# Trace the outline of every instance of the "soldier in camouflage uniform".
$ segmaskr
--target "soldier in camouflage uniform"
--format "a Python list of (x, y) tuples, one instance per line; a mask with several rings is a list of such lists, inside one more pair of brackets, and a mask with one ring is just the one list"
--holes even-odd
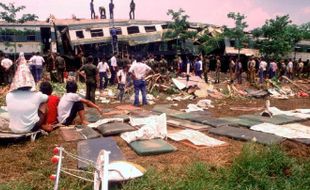
[(255, 83), (255, 79), (256, 71), (255, 72), (256, 63), (254, 59), (252, 57), (248, 63), (249, 80), (249, 81), (251, 84)]
[(159, 62), (159, 66), (160, 74), (162, 75), (166, 75), (168, 70), (168, 62), (166, 60), (163, 55), (162, 55)]
[(203, 60), (203, 71), (205, 82), (208, 83), (208, 75), (210, 64), (210, 60), (208, 56), (205, 56)]

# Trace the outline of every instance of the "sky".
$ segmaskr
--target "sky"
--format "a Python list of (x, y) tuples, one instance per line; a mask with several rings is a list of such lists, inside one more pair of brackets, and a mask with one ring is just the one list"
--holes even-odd
[[(239, 12), (247, 16), (246, 20), (249, 26), (249, 30), (263, 25), (266, 19), (274, 18), (278, 15), (282, 15), (289, 14), (292, 21), (296, 24), (300, 24), (310, 22), (310, 0), (135, 0), (136, 4), (136, 19), (166, 20), (170, 20), (170, 17), (166, 14), (168, 9), (178, 10), (180, 8), (184, 9), (192, 22), (200, 22), (209, 24), (233, 26), (233, 21), (227, 18), (227, 14), (230, 12)], [(15, 5), (25, 5), (26, 7), (23, 13), (32, 13), (38, 15), (41, 20), (45, 20), (51, 14), (55, 15), (58, 18), (71, 18), (73, 14), (80, 18), (90, 18), (90, 0), (0, 0), (4, 3), (15, 3)], [(114, 13), (116, 19), (129, 19), (129, 5), (131, 0), (114, 0), (115, 8)], [(110, 0), (94, 0), (96, 14), (98, 14), (98, 7), (103, 5), (107, 7)]]

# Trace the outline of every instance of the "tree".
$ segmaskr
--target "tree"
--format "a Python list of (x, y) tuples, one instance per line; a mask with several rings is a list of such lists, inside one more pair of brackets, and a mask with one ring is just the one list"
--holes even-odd
[(190, 25), (188, 21), (189, 16), (184, 13), (186, 12), (182, 9), (178, 9), (180, 10), (176, 11), (169, 9), (167, 15), (172, 16), (173, 23), (172, 21), (168, 26), (168, 31), (164, 33), (164, 38), (169, 40), (174, 39), (178, 40), (177, 41), (177, 48), (179, 48), (179, 44), (181, 45), (181, 49), (183, 49), (183, 46), (186, 40), (188, 39), (192, 39), (196, 36), (197, 32), (190, 31), (188, 30)]
[(245, 15), (238, 13), (231, 12), (226, 16), (229, 18), (233, 19), (235, 22), (235, 27), (233, 28), (225, 28), (224, 35), (231, 39), (234, 39), (235, 41), (235, 48), (238, 49), (238, 59), (240, 56), (240, 52), (241, 50), (244, 46), (244, 44), (248, 39), (244, 31), (248, 26), (248, 24), (243, 20), (247, 17)]
[(28, 21), (34, 21), (38, 19), (38, 18), (39, 17), (34, 14), (23, 14), (21, 18), (17, 18), (17, 13), (25, 9), (27, 7), (23, 6), (15, 6), (14, 3), (9, 3), (9, 5), (3, 4), (5, 3), (0, 3), (0, 8), (1, 8), (4, 10), (0, 12), (0, 19), (5, 21), (9, 23), (24, 23)]
[(302, 38), (308, 40), (310, 40), (310, 22), (303, 24), (300, 26), (300, 29), (302, 33)]
[(278, 16), (274, 19), (270, 19), (266, 21), (262, 28), (258, 28), (254, 30), (255, 37), (260, 37), (257, 42), (258, 47), (263, 55), (268, 58), (275, 59), (280, 59), (285, 56), (294, 49), (296, 43), (302, 39), (303, 35), (300, 29), (297, 25), (292, 24), (288, 14), (284, 16)]
[[(3, 4), (5, 3), (0, 3), (0, 8), (2, 8), (2, 10), (0, 13), (0, 19), (9, 23), (15, 23), (19, 24), (20, 23), (24, 23), (28, 21), (34, 21), (38, 19), (38, 18), (39, 17), (34, 14), (24, 14), (20, 17), (22, 18), (17, 18), (17, 13), (25, 9), (27, 7), (23, 6), (15, 6), (14, 3), (9, 3), (9, 5)], [(16, 31), (18, 32), (14, 32), (14, 44), (7, 43), (6, 47), (7, 46), (13, 46), (15, 50), (14, 58), (15, 58), (16, 52), (16, 39), (15, 39), (18, 34), (20, 34), (20, 32)]]

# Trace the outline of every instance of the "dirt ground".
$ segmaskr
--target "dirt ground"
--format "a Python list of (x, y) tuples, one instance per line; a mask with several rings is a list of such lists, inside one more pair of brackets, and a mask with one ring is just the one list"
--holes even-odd
[[(0, 184), (3, 183), (18, 180), (33, 182), (35, 180), (39, 180), (43, 183), (51, 183), (48, 178), (51, 172), (55, 171), (55, 166), (51, 164), (50, 159), (53, 155), (52, 151), (55, 146), (61, 145), (71, 152), (76, 154), (77, 142), (69, 143), (64, 142), (59, 134), (59, 129), (49, 135), (41, 137), (34, 143), (27, 141), (18, 142), (13, 144), (1, 143), (0, 150)], [(113, 137), (121, 149), (126, 159), (129, 161), (139, 164), (148, 169), (153, 168), (163, 171), (170, 171), (176, 168), (181, 168), (181, 167), (197, 161), (219, 166), (229, 166), (233, 160), (240, 152), (245, 143), (240, 141), (234, 140), (228, 138), (210, 135), (228, 143), (230, 145), (224, 147), (212, 148), (201, 150), (196, 150), (182, 144), (169, 140), (167, 141), (178, 149), (177, 152), (155, 156), (146, 156), (142, 157), (137, 155), (120, 137)], [(264, 106), (266, 99), (227, 99), (223, 100), (213, 100), (213, 104), (216, 108), (208, 109), (213, 117), (235, 116), (251, 112), (232, 111), (228, 108), (236, 106), (259, 107)], [(300, 108), (310, 108), (310, 98), (292, 98), (288, 100), (275, 100), (271, 99), (271, 105), (284, 110), (288, 110)], [(287, 140), (281, 144), (283, 148), (289, 155), (299, 158), (310, 158), (310, 147)], [(190, 101), (192, 103), (199, 100), (178, 102), (178, 106), (173, 109), (185, 108)], [(76, 161), (66, 161), (65, 166), (71, 168), (76, 168)], [(110, 109), (118, 104), (108, 106), (104, 106), (104, 109)], [(150, 110), (153, 106), (148, 106), (144, 109)], [(310, 126), (310, 121), (303, 124)], [(160, 103), (168, 103), (164, 101)]]

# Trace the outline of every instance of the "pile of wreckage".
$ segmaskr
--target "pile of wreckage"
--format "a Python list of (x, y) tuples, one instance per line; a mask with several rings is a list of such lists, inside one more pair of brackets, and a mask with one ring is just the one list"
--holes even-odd
[[(194, 97), (203, 98), (210, 98), (219, 99), (235, 97), (243, 98), (247, 97), (258, 98), (264, 98), (269, 96), (275, 99), (288, 99), (291, 97), (309, 97), (310, 90), (309, 83), (310, 85), (310, 80), (299, 80), (295, 82), (291, 80), (286, 77), (282, 77), (282, 82), (275, 81), (271, 80), (267, 80), (267, 89), (257, 89), (253, 87), (250, 87), (239, 85), (230, 84), (229, 80), (222, 83), (227, 85), (221, 88), (217, 89), (213, 86), (215, 85), (205, 83), (205, 81), (199, 77), (195, 76), (191, 76), (189, 77), (183, 77), (173, 78), (172, 83), (182, 92), (176, 97), (168, 97), (167, 100), (174, 100), (178, 101), (183, 100), (190, 99)], [(185, 94), (187, 91), (187, 97)], [(189, 97), (188, 95), (193, 95)]]

